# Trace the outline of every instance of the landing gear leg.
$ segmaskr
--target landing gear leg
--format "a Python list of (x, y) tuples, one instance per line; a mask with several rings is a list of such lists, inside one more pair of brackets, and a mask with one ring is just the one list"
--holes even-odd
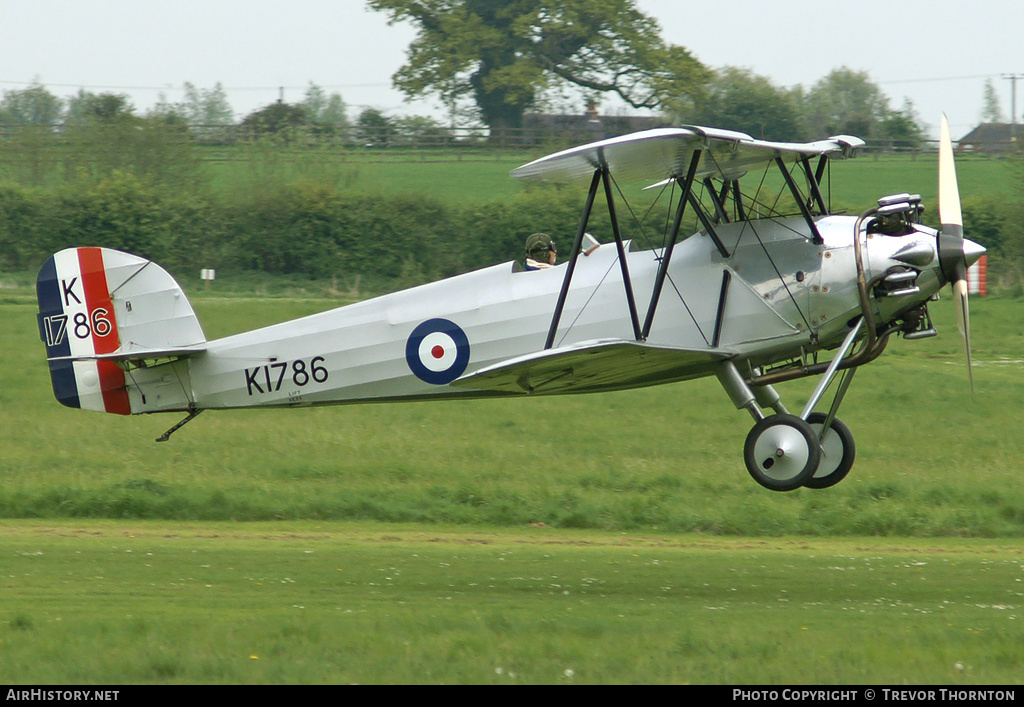
[[(789, 414), (771, 385), (750, 386), (731, 361), (723, 362), (717, 372), (718, 378), (738, 409), (746, 409), (753, 417), (755, 425), (748, 435), (744, 447), (744, 460), (749, 473), (759, 484), (771, 490), (786, 491), (805, 485), (810, 488), (821, 489), (835, 485), (850, 472), (855, 458), (855, 446), (851, 431), (835, 416), (857, 368), (850, 368), (842, 372), (835, 397), (827, 414), (812, 412), (840, 370), (840, 366), (863, 327), (863, 318), (849, 333), (799, 416)], [(766, 416), (761, 408), (772, 408), (776, 414)]]
[(857, 369), (852, 367), (843, 372), (833, 401), (827, 413), (811, 412), (836, 372), (831, 366), (825, 377), (813, 394), (800, 415), (810, 424), (820, 444), (821, 456), (819, 467), (805, 485), (813, 489), (822, 489), (830, 487), (842, 481), (851, 470), (855, 457), (855, 446), (853, 436), (848, 427), (835, 416)]
[[(744, 447), (744, 459), (749, 473), (759, 484), (771, 490), (786, 491), (798, 488), (813, 475), (819, 464), (820, 454), (817, 437), (809, 424), (804, 420), (785, 411), (774, 388), (770, 386), (759, 386), (753, 389), (749, 386), (731, 361), (725, 361), (719, 368), (717, 376), (738, 409), (746, 409), (755, 420), (755, 425), (748, 435)], [(767, 416), (762, 412), (762, 406), (774, 409), (776, 414)]]

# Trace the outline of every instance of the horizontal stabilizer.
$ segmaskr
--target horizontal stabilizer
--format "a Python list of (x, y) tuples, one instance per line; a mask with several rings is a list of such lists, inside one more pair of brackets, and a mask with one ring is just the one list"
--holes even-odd
[(149, 348), (128, 344), (111, 353), (97, 354), (87, 354), (52, 357), (48, 360), (99, 360), (122, 361), (132, 361), (187, 357), (205, 351), (206, 347), (203, 343), (187, 347), (165, 348)]
[(548, 350), (511, 359), (464, 376), (452, 382), (452, 386), (509, 393), (555, 394), (609, 391), (688, 379), (710, 374), (715, 364), (732, 356), (732, 352), (721, 349), (704, 349), (694, 350), (651, 345), (641, 342), (615, 339), (594, 341)]

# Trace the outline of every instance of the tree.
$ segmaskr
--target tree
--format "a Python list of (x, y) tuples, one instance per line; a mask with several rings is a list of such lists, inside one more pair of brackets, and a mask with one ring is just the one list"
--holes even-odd
[(841, 134), (849, 134), (868, 140), (904, 147), (916, 147), (923, 139), (924, 131), (910, 102), (906, 100), (901, 111), (889, 108), (889, 99), (877, 84), (871, 81), (867, 72), (842, 67), (832, 71), (815, 85), (807, 94), (805, 100), (805, 121), (810, 135), (815, 138)]
[(172, 104), (167, 102), (165, 97), (161, 94), (159, 103), (147, 113), (151, 117), (156, 117), (167, 122), (180, 122), (188, 127), (193, 137), (204, 143), (224, 142), (226, 138), (226, 127), (234, 125), (234, 112), (229, 104), (225, 90), (219, 82), (211, 89), (198, 89), (187, 81), (184, 85), (184, 100), (180, 103)]
[(134, 109), (127, 95), (108, 93), (94, 94), (81, 89), (78, 94), (68, 100), (66, 123), (73, 124), (99, 122), (108, 124), (134, 115)]
[(685, 48), (663, 43), (657, 22), (636, 9), (633, 0), (369, 0), (370, 8), (389, 13), (391, 22), (410, 20), (420, 31), (408, 50), (408, 61), (393, 77), (396, 86), (409, 96), (437, 93), (449, 107), (461, 99), (471, 99), (494, 137), (521, 126), (524, 113), (549, 85), (568, 84), (590, 91), (615, 93), (633, 107), (656, 109), (698, 98), (709, 72)]
[(888, 110), (872, 133), (875, 140), (887, 142), (894, 148), (918, 148), (925, 139), (924, 131), (910, 100), (905, 99), (903, 108), (898, 111)]
[(391, 120), (386, 117), (381, 111), (373, 108), (367, 108), (358, 116), (356, 124), (358, 138), (364, 146), (370, 147), (379, 146), (386, 147), (396, 132)]
[(846, 66), (832, 71), (815, 85), (808, 93), (806, 98), (808, 127), (813, 134), (822, 135), (851, 134), (866, 138), (872, 127), (883, 115), (887, 109), (887, 100), (878, 86), (871, 82), (867, 72), (855, 71)]
[(234, 113), (227, 99), (227, 95), (220, 82), (216, 83), (213, 89), (198, 89), (192, 84), (187, 81), (184, 85), (185, 99), (180, 106), (180, 112), (191, 127), (230, 125), (234, 122)]
[(810, 133), (817, 136), (849, 134), (864, 138), (871, 137), (874, 126), (884, 119), (889, 110), (887, 97), (877, 85), (871, 81), (867, 72), (852, 70), (846, 66), (832, 71), (815, 85), (806, 96), (806, 118)]
[(289, 104), (282, 101), (278, 101), (255, 111), (249, 114), (241, 123), (242, 127), (257, 137), (269, 134), (284, 134), (287, 139), (292, 131), (305, 127), (308, 123), (308, 116), (306, 108), (298, 104)]
[(63, 101), (52, 94), (37, 81), (27, 88), (19, 90), (5, 90), (0, 105), (0, 123), (14, 125), (52, 125), (59, 122), (63, 106)]
[(0, 104), (0, 124), (5, 126), (4, 135), (13, 139), (3, 141), (3, 161), (6, 172), (23, 184), (43, 185), (58, 173), (56, 156), (60, 154), (59, 136), (53, 127), (60, 122), (62, 117), (63, 101), (50, 93), (36, 81), (25, 89), (4, 91)]
[(431, 117), (416, 115), (397, 118), (393, 122), (399, 141), (419, 147), (445, 145), (453, 142), (453, 136), (447, 128)]
[(149, 185), (159, 183), (190, 190), (200, 182), (200, 170), (198, 160), (193, 150), (187, 127), (181, 118), (169, 113), (152, 113), (144, 118), (136, 115), (127, 95), (110, 93), (94, 94), (81, 90), (69, 103), (63, 134), (66, 148), (63, 152), (64, 173), (74, 178), (99, 183), (129, 175)]
[(981, 121), (989, 123), (1004, 123), (1006, 120), (1000, 105), (998, 94), (993, 84), (991, 79), (987, 79), (984, 90), (983, 101), (983, 107)]
[(768, 78), (757, 75), (748, 69), (733, 67), (725, 67), (715, 72), (707, 88), (706, 96), (699, 106), (681, 116), (683, 122), (741, 131), (757, 138), (779, 141), (797, 141), (803, 138), (799, 90), (792, 91), (775, 87)]
[(322, 88), (311, 82), (306, 91), (305, 98), (300, 104), (306, 111), (310, 121), (318, 126), (331, 127), (344, 127), (348, 125), (347, 108), (340, 94), (336, 93), (326, 95)]

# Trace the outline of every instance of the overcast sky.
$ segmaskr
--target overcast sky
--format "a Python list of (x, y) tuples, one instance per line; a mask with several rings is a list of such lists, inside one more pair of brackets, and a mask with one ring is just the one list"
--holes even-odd
[[(238, 118), (277, 99), (282, 91), (287, 102), (300, 101), (310, 82), (343, 96), (352, 118), (366, 105), (394, 114), (443, 114), (436, 99), (409, 103), (391, 87), (391, 75), (405, 62), (405, 52), (416, 31), (409, 25), (388, 25), (386, 14), (369, 11), (361, 0), (0, 0), (0, 90), (22, 89), (36, 79), (60, 97), (79, 91), (127, 93), (140, 113), (154, 106), (162, 93), (172, 102), (182, 100), (185, 81), (205, 90), (221, 83)], [(1007, 116), (1011, 106), (1011, 82), (1003, 75), (1018, 74), (1017, 114), (1024, 114), (1024, 0), (823, 0), (696, 2), (681, 0), (638, 0), (637, 6), (660, 22), (666, 42), (685, 46), (709, 67), (740, 66), (770, 78), (777, 86), (811, 85), (841, 65), (866, 72), (889, 95), (892, 108), (899, 108), (908, 97), (925, 124), (936, 126), (943, 111), (949, 116), (955, 139), (980, 121), (985, 80), (991, 78)], [(620, 108), (608, 99), (601, 109)]]

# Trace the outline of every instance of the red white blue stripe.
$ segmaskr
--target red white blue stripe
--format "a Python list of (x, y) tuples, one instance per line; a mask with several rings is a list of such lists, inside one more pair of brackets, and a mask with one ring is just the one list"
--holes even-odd
[(129, 415), (131, 411), (124, 371), (113, 361), (93, 357), (117, 351), (120, 345), (114, 309), (108, 287), (103, 249), (90, 247), (63, 250), (46, 261), (41, 269), (37, 279), (40, 336), (46, 345), (55, 397), (65, 406)]

